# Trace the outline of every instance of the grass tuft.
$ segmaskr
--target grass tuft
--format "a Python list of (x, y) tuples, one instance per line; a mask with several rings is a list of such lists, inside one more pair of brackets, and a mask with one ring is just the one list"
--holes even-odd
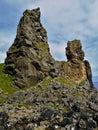
[(64, 77), (61, 77), (54, 79), (62, 84), (65, 84), (69, 86), (70, 87), (72, 87), (76, 86), (76, 83), (72, 82), (73, 81), (68, 80)]

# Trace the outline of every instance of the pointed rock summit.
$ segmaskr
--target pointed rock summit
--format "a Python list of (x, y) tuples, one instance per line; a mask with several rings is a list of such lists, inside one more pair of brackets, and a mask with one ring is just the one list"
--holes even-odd
[(30, 10), (26, 10), (23, 14), (22, 18), (21, 18), (18, 26), (17, 33), (15, 40), (13, 44), (9, 49), (7, 53), (7, 57), (5, 61), (5, 72), (14, 76), (14, 80), (16, 85), (20, 87), (26, 86), (35, 83), (49, 75), (49, 73), (51, 70), (54, 63), (54, 59), (52, 57), (50, 53), (49, 47), (47, 41), (47, 33), (40, 21), (40, 9), (38, 8), (36, 9)]
[(57, 77), (63, 76), (69, 80), (79, 84), (87, 79), (90, 83), (91, 88), (93, 86), (92, 82), (92, 78), (91, 69), (88, 61), (84, 61), (84, 53), (82, 49), (82, 44), (81, 46), (80, 40), (76, 40), (70, 41), (67, 43), (66, 54), (68, 61), (66, 62), (59, 62), (54, 60), (50, 53), (49, 44), (48, 46), (47, 37), (47, 33), (40, 21), (40, 9), (38, 8), (36, 9), (30, 10), (26, 10), (23, 14), (22, 18), (20, 20), (17, 31), (17, 34), (13, 44), (12, 45), (9, 49), (7, 53), (7, 57), (5, 60), (5, 72), (13, 76), (15, 84), (21, 88), (27, 86), (37, 83), (47, 77), (51, 76), (52, 78)]

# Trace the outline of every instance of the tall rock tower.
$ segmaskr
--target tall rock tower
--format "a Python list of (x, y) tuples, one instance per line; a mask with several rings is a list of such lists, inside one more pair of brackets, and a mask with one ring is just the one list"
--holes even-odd
[(49, 47), (47, 43), (47, 33), (40, 21), (40, 9), (38, 8), (36, 9), (30, 10), (26, 10), (23, 14), (22, 18), (21, 18), (18, 26), (17, 33), (15, 40), (13, 44), (9, 49), (7, 53), (7, 57), (5, 60), (5, 72), (9, 74), (13, 75), (14, 79), (16, 85), (20, 87), (29, 86), (27, 85), (33, 84), (41, 80), (48, 75), (52, 68), (54, 63), (54, 59), (52, 57), (50, 53)]
[(68, 41), (67, 46), (65, 52), (66, 50), (66, 54), (68, 61), (64, 63), (63, 63), (61, 67), (62, 67), (62, 72), (64, 72), (63, 74), (66, 76), (71, 80), (77, 83), (78, 84), (79, 84), (84, 81), (87, 80), (89, 81), (90, 85), (90, 87), (93, 87), (92, 78), (92, 74), (90, 65), (88, 61), (86, 60), (85, 62), (84, 57), (85, 55), (83, 49), (82, 51), (82, 46), (80, 40), (74, 40), (72, 41)]

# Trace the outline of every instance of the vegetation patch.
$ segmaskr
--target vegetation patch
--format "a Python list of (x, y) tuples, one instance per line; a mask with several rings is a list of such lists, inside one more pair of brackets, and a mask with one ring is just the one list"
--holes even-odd
[[(1, 90), (0, 97), (0, 102), (3, 102), (7, 100), (4, 96), (4, 95), (9, 96), (13, 94), (15, 92), (19, 90), (19, 88), (15, 86), (11, 76), (7, 74), (6, 75), (3, 71), (4, 67), (4, 64), (2, 63), (0, 63), (0, 92)], [(2, 95), (3, 95), (3, 96), (2, 97)]]
[(75, 95), (79, 97), (84, 98), (84, 95), (80, 92), (76, 92)]
[(74, 86), (72, 87), (76, 86), (76, 83), (72, 82), (73, 81), (68, 80), (64, 77), (58, 77), (60, 78), (56, 78), (55, 81), (57, 81), (61, 83), (61, 84), (65, 84), (71, 87)]
[(63, 107), (64, 112), (68, 112), (69, 110), (70, 109), (66, 106)]
[(48, 86), (52, 79), (51, 77), (50, 77), (46, 79), (41, 82), (42, 85), (46, 87)]
[(80, 86), (84, 86), (85, 85), (87, 81), (85, 80), (84, 80), (80, 82), (79, 85)]

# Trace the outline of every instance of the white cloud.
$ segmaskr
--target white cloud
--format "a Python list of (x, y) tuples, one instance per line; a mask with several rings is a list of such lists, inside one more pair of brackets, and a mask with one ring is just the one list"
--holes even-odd
[(96, 76), (98, 76), (98, 59), (97, 54), (98, 56), (98, 52), (97, 49), (98, 51), (98, 46), (96, 42), (95, 43), (85, 50), (86, 54), (86, 58), (89, 59), (91, 67), (93, 71), (93, 75)]
[[(94, 75), (98, 75), (98, 63), (96, 57), (96, 55), (98, 55), (97, 49), (95, 48), (98, 48), (97, 40), (98, 40), (97, 36), (98, 32), (98, 17), (97, 19), (98, 13), (98, 9), (97, 4), (98, 6), (98, 1), (96, 0), (81, 0), (83, 1), (77, 0), (61, 0), (57, 2), (57, 0), (42, 0), (38, 1), (37, 5), (41, 7), (42, 12), (42, 16), (43, 16), (46, 22), (44, 24), (48, 30), (49, 40), (50, 45), (52, 54), (57, 58), (55, 59), (62, 59), (64, 56), (64, 51), (65, 45), (64, 47), (64, 42), (61, 43), (61, 37), (63, 42), (64, 41), (67, 42), (68, 40), (79, 39), (82, 41), (84, 50), (85, 50), (86, 60), (87, 58), (90, 62), (93, 72)], [(95, 42), (96, 44), (94, 47), (93, 45)], [(54, 42), (57, 41), (57, 43)], [(89, 48), (89, 49), (86, 48), (90, 47)], [(63, 56), (58, 56), (61, 55)], [(94, 43), (93, 42), (94, 39)]]
[(0, 50), (0, 63), (3, 63), (6, 56), (6, 53), (5, 52), (1, 52)]
[(5, 2), (9, 4), (14, 6), (15, 4), (17, 6), (18, 5), (22, 7), (22, 6), (26, 6), (32, 4), (30, 3), (34, 3), (34, 0), (29, 0), (24, 2), (24, 0), (5, 0)]
[(96, 5), (98, 5), (98, 1), (93, 1), (93, 3), (88, 0), (87, 1), (71, 0), (61, 0), (57, 2), (57, 0), (39, 0), (37, 6), (41, 7), (43, 17), (46, 19), (47, 23), (45, 23), (46, 27), (47, 27), (49, 32), (51, 33), (52, 32), (58, 31), (62, 33), (62, 31), (64, 36), (65, 34), (65, 40), (67, 36), (67, 40), (68, 39), (76, 37), (78, 35), (96, 35), (96, 30), (98, 30), (98, 20), (97, 18), (98, 10)]
[(0, 31), (0, 37), (1, 35), (0, 42), (0, 63), (3, 63), (5, 58), (6, 58), (6, 53), (9, 47), (10, 47), (14, 40), (15, 34), (11, 34), (6, 32), (4, 33), (5, 32), (1, 33)]
[(65, 51), (66, 43), (63, 42), (58, 44), (56, 43), (49, 43), (50, 45), (51, 50), (50, 48), (50, 50), (53, 56), (53, 58), (54, 56), (56, 60), (66, 60)]
[(17, 11), (20, 11), (22, 12), (26, 9), (30, 9), (29, 8), (32, 7), (31, 9), (34, 8), (37, 1), (38, 0), (6, 0), (3, 2), (7, 3), (5, 4), (11, 6), (9, 7), (14, 9), (13, 10), (17, 9)]

